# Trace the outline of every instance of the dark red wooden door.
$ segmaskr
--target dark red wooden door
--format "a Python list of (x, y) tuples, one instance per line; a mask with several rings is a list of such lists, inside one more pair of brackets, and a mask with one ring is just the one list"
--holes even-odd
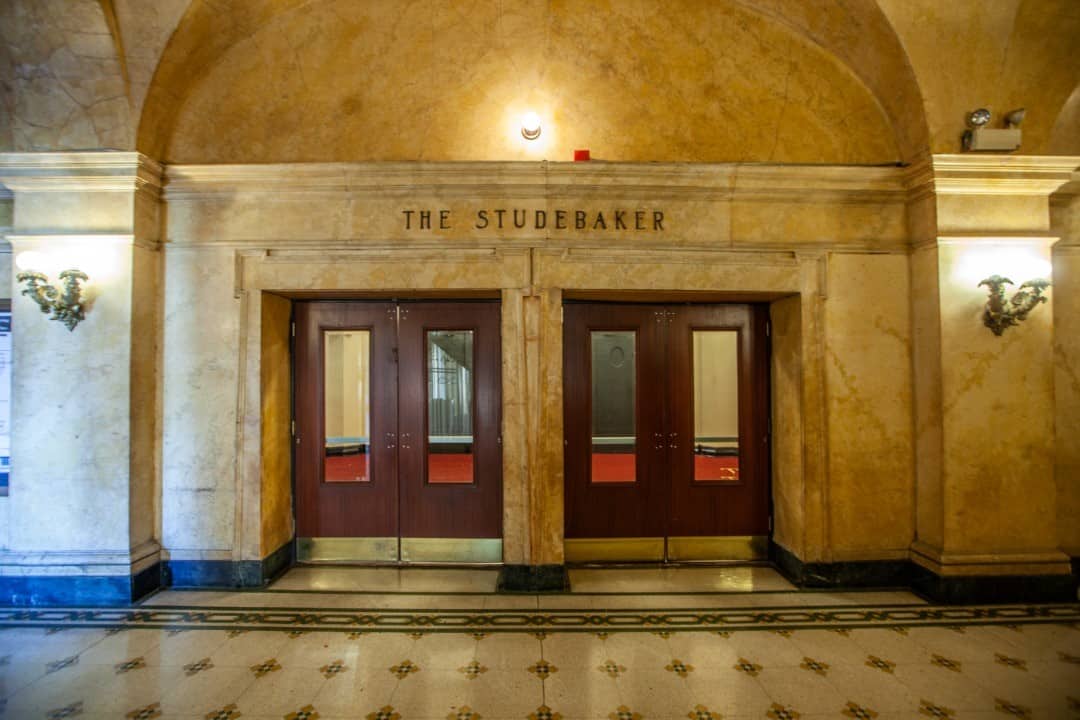
[[(296, 302), (295, 397), (297, 427), (295, 452), (297, 537), (304, 539), (355, 538), (500, 538), (502, 525), (500, 306), (493, 302)], [(377, 557), (348, 557), (349, 548), (368, 546), (345, 545), (337, 559), (376, 560), (403, 559), (394, 551), (387, 557), (384, 541)]]
[[(769, 500), (768, 391), (768, 355), (765, 347), (767, 312), (762, 306), (738, 305), (691, 305), (674, 307), (666, 329), (670, 368), (670, 429), (669, 456), (671, 500), (668, 536), (680, 537), (699, 536), (759, 536), (768, 534)], [(709, 410), (736, 411), (730, 429), (713, 430), (708, 418)], [(718, 364), (724, 372), (723, 378), (710, 378), (710, 371)]]
[[(394, 303), (364, 302), (296, 302), (295, 398), (297, 429), (295, 456), (297, 535), (302, 538), (333, 537), (390, 537), (398, 535), (397, 370), (396, 309)], [(327, 367), (341, 364), (334, 347), (339, 339), (355, 337), (366, 343), (369, 396), (366, 401), (369, 427), (349, 433), (328, 427), (327, 397), (333, 404), (336, 390), (332, 381), (327, 392)]]
[(666, 527), (668, 488), (665, 467), (663, 401), (666, 393), (661, 316), (664, 308), (642, 305), (567, 304), (564, 308), (565, 537), (570, 538), (663, 537)]
[[(767, 308), (750, 305), (657, 305), (568, 303), (564, 308), (565, 535), (567, 539), (644, 538), (669, 538), (717, 538), (767, 535), (769, 519), (768, 373)], [(618, 543), (600, 554), (605, 559), (618, 559)], [(648, 554), (659, 552), (655, 544), (635, 546)]]
[(500, 306), (494, 303), (401, 303), (399, 327), (399, 372), (401, 536), (416, 538), (501, 538), (502, 517), (501, 472), (501, 392)]

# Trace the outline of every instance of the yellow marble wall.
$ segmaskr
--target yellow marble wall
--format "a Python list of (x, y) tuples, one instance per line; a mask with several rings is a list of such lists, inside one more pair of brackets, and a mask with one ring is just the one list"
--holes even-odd
[(1080, 191), (1075, 180), (1061, 197), (1055, 197), (1053, 208), (1054, 234), (1060, 238), (1053, 249), (1053, 289), (1055, 425), (1056, 438), (1057, 526), (1062, 549), (1074, 557), (1080, 556), (1080, 477), (1080, 395)]
[(802, 325), (801, 299), (797, 294), (771, 303), (770, 316), (772, 337), (771, 376), (771, 410), (773, 422), (772, 453), (772, 492), (774, 525), (773, 540), (801, 558), (805, 558), (805, 516), (803, 459), (802, 406), (803, 377), (801, 371)]
[[(909, 216), (916, 246), (912, 255), (912, 307), (915, 347), (917, 515), (918, 537), (912, 547), (913, 559), (942, 574), (1055, 574), (1069, 570), (1056, 523), (1061, 509), (1061, 454), (1056, 457), (1056, 418), (1070, 417), (1055, 405), (1061, 397), (1054, 375), (1068, 367), (1055, 357), (1057, 301), (1074, 302), (1069, 284), (1049, 290), (1049, 302), (1039, 306), (1021, 323), (996, 336), (982, 323), (987, 291), (977, 283), (995, 273), (1019, 282), (1060, 272), (1051, 266), (1050, 195), (1070, 179), (1077, 162), (1075, 158), (937, 155), (932, 160), (932, 175), (916, 168), (911, 179), (918, 200)], [(932, 178), (935, 193), (926, 193), (928, 178)]]
[(824, 303), (825, 353), (828, 418), (828, 483), (829, 545), (835, 560), (895, 557), (904, 559), (914, 535), (913, 396), (911, 377), (911, 328), (908, 257), (904, 254), (857, 254), (833, 253), (828, 260), (827, 298)]
[(293, 537), (291, 412), (292, 404), (290, 329), (291, 301), (265, 292), (261, 297), (261, 317), (260, 340), (261, 345), (260, 382), (261, 415), (260, 430), (261, 461), (260, 466), (260, 560), (275, 551)]
[[(957, 553), (1044, 551), (1057, 547), (1056, 527), (1048, 519), (1055, 517), (1053, 381), (1052, 331), (1053, 305), (1039, 307), (1025, 321), (998, 338), (982, 325), (981, 318), (986, 291), (956, 277), (967, 259), (983, 250), (977, 240), (952, 242), (939, 248), (943, 433), (946, 451), (943, 459), (945, 548)], [(1031, 243), (1030, 252), (1050, 259), (1048, 244)]]

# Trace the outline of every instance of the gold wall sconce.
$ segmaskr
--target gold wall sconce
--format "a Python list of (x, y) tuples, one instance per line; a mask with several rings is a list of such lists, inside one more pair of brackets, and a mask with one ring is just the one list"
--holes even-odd
[(1007, 327), (1020, 324), (1037, 305), (1047, 302), (1044, 292), (1052, 283), (1046, 279), (1033, 279), (1022, 283), (1011, 298), (1007, 298), (1005, 286), (1014, 284), (1009, 278), (995, 274), (981, 281), (978, 286), (987, 286), (989, 295), (983, 316), (983, 323), (997, 336), (1001, 336)]
[(24, 271), (16, 274), (16, 281), (27, 284), (21, 294), (28, 297), (38, 304), (42, 312), (51, 315), (51, 320), (61, 321), (71, 332), (85, 317), (85, 300), (80, 283), (88, 281), (88, 276), (80, 270), (74, 268), (61, 271), (58, 275), (59, 282), (55, 285), (50, 283), (47, 275), (34, 267), (40, 253), (27, 252), (16, 257), (16, 264)]

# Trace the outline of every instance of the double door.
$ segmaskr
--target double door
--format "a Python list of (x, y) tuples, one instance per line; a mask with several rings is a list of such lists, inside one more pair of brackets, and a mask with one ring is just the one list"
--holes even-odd
[(304, 302), (296, 304), (295, 376), (295, 493), (299, 560), (310, 561), (371, 562), (501, 562), (501, 487), (500, 308), (496, 302)]
[(564, 308), (565, 552), (568, 561), (699, 560), (752, 559), (765, 556), (769, 526), (769, 491), (767, 310), (755, 305), (657, 305), (568, 303)]

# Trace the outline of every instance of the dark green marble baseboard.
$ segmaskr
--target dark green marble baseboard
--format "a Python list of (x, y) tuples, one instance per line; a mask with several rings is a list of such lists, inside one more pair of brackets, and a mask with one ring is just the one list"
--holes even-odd
[(569, 576), (565, 565), (550, 564), (552, 565), (504, 565), (500, 571), (497, 583), (497, 591), (508, 593), (554, 593), (565, 592), (570, 589)]
[(1074, 558), (1072, 574), (1024, 576), (941, 576), (909, 560), (893, 560), (823, 563), (805, 563), (787, 548), (774, 542), (770, 546), (770, 560), (787, 579), (800, 588), (817, 589), (907, 588), (935, 602), (952, 604), (1031, 602), (1071, 602), (1077, 600), (1078, 572), (1080, 566)]

